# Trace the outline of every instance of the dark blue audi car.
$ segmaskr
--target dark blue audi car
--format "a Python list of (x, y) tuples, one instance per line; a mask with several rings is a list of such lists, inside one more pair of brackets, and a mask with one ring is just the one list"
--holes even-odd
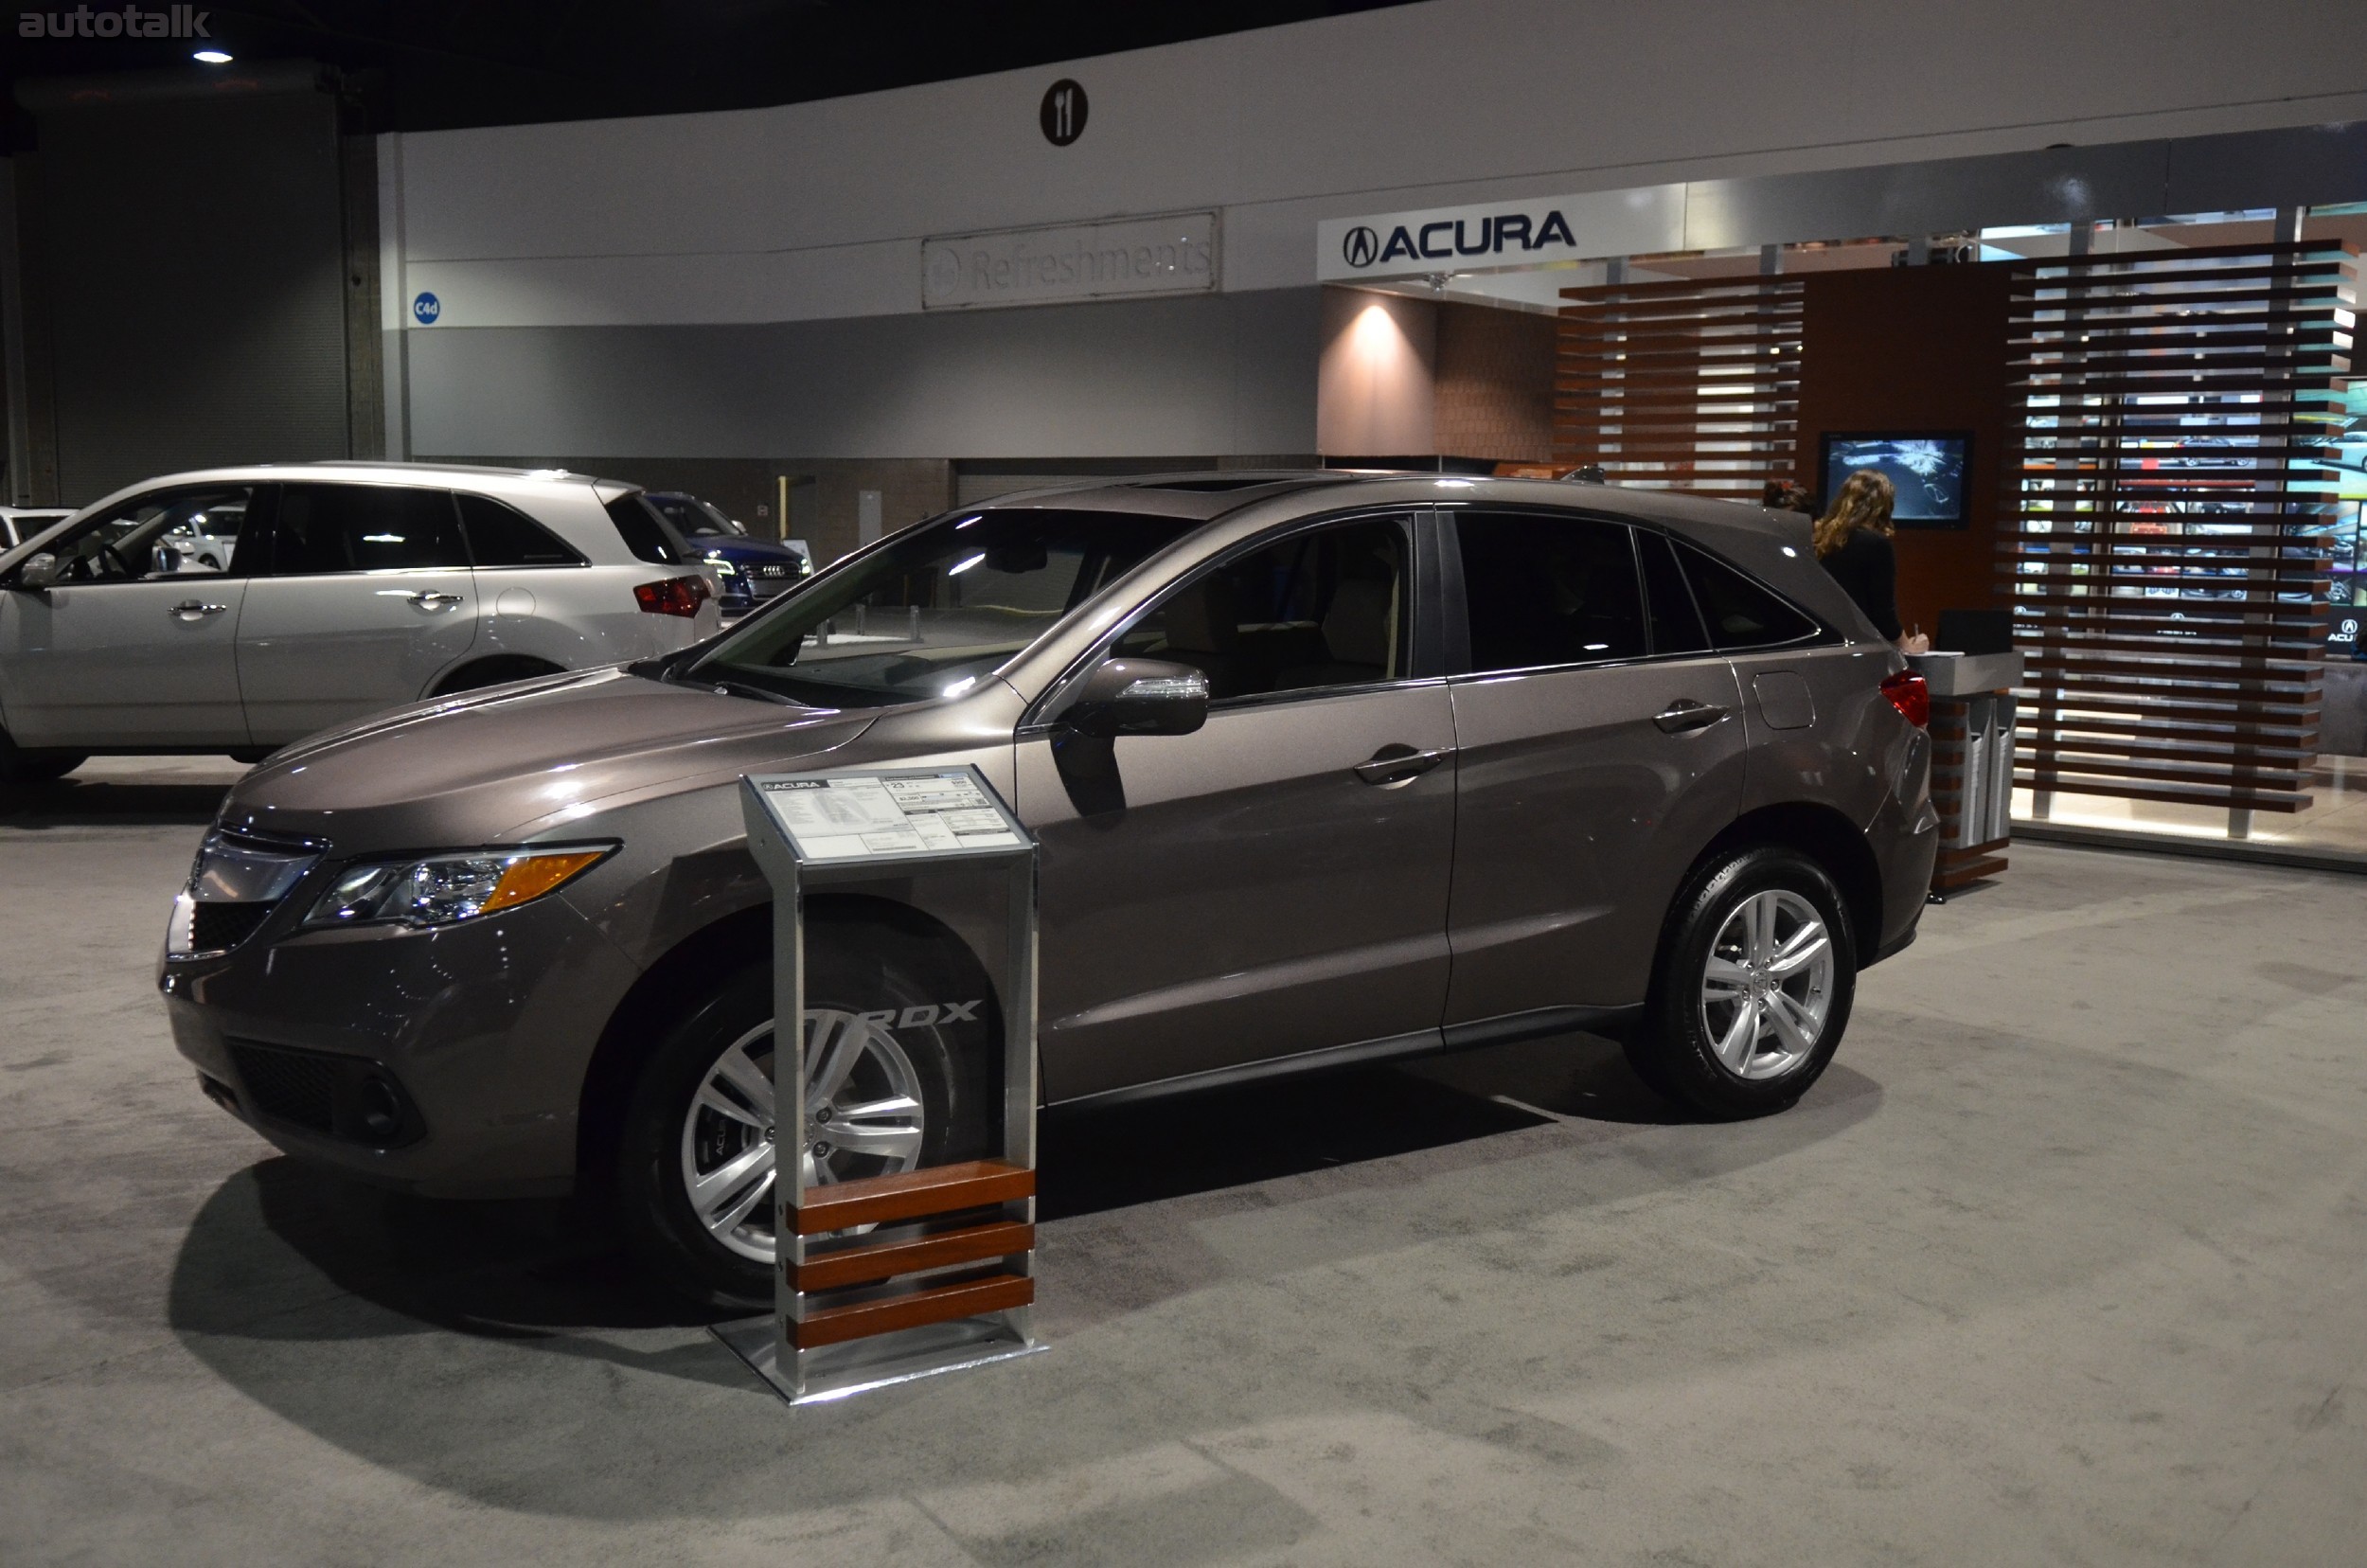
[(649, 492), (647, 497), (685, 538), (716, 578), (722, 615), (728, 619), (746, 613), (798, 581), (811, 571), (810, 562), (797, 550), (781, 543), (756, 538), (715, 506), (685, 492)]

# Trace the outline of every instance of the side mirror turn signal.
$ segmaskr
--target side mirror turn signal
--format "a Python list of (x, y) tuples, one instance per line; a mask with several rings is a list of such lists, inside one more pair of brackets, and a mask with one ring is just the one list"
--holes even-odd
[(1104, 662), (1087, 677), (1077, 698), (1061, 716), (1062, 722), (1083, 736), (1110, 739), (1125, 736), (1174, 736), (1194, 733), (1204, 725), (1211, 691), (1204, 672), (1182, 664), (1144, 659), (1112, 659)]

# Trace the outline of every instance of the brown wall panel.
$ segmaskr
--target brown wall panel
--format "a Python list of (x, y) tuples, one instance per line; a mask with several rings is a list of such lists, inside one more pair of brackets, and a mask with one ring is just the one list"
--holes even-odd
[(1554, 316), (1534, 312), (1442, 301), (1437, 308), (1434, 369), (1434, 425), (1437, 451), (1452, 455), (1542, 463), (1551, 457), (1557, 324)]
[(1901, 529), (1895, 540), (1899, 566), (1898, 603), (1902, 624), (1931, 632), (1942, 608), (2002, 608), (1995, 569), (2000, 481), (2009, 429), (2008, 332), (2012, 273), (2004, 264), (1907, 267), (1814, 274), (1806, 277), (1796, 477), (1813, 491), (1821, 491), (1821, 437), (1829, 432), (1970, 430), (1973, 434), (1966, 529)]

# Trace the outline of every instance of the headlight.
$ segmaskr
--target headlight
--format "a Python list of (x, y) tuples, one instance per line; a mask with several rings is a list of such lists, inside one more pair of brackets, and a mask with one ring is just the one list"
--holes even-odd
[(311, 928), (394, 921), (417, 927), (441, 926), (513, 908), (555, 891), (612, 853), (615, 846), (465, 851), (400, 862), (358, 864), (347, 868), (313, 906), (304, 924)]
[(732, 562), (719, 555), (711, 554), (705, 558), (705, 564), (718, 575), (726, 577), (738, 575), (738, 570)]

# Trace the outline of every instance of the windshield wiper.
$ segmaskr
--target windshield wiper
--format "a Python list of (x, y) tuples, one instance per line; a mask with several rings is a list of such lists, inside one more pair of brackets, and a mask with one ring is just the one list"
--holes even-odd
[(703, 674), (669, 677), (669, 683), (691, 686), (703, 686), (720, 693), (756, 698), (780, 705), (804, 705), (790, 697), (751, 683), (724, 679)]

